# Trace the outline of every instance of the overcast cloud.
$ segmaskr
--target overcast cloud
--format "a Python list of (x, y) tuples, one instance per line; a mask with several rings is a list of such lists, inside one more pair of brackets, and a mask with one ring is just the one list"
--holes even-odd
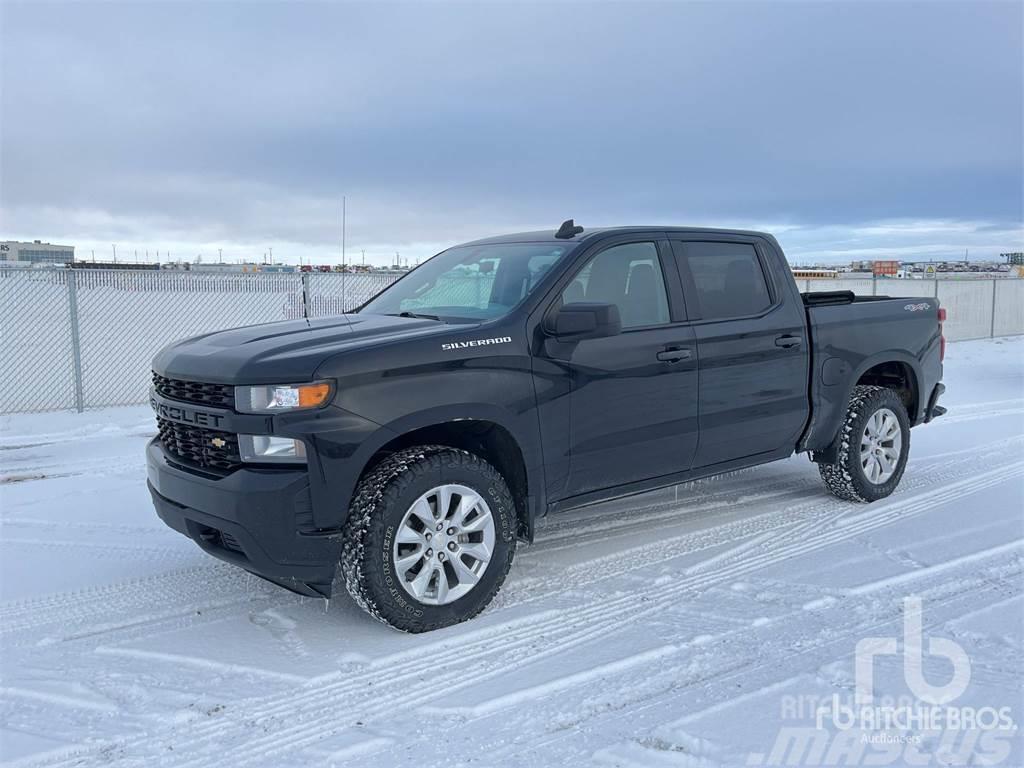
[(341, 196), (348, 196), (348, 252), (383, 264), (396, 250), (415, 261), (454, 241), (524, 228), (552, 228), (571, 215), (585, 226), (639, 223), (718, 224), (771, 229), (796, 260), (901, 257), (991, 256), (1023, 246), (1024, 3), (862, 3), (494, 4), (166, 3), (3, 3), (0, 28), (2, 75), (0, 157), (0, 237), (74, 243), (81, 255), (159, 251), (182, 257), (257, 257), (269, 248), (287, 260), (340, 261)]

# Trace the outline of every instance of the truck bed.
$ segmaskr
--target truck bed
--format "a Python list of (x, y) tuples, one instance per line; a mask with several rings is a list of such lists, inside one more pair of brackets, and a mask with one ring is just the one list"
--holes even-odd
[(928, 397), (941, 378), (940, 329), (937, 320), (939, 301), (932, 297), (855, 296), (851, 290), (801, 293), (805, 308), (810, 336), (812, 367), (810, 385), (811, 419), (800, 446), (804, 450), (820, 451), (830, 447), (845, 412), (851, 388), (865, 372), (882, 361), (906, 367), (916, 385), (908, 411), (912, 425), (925, 420)]

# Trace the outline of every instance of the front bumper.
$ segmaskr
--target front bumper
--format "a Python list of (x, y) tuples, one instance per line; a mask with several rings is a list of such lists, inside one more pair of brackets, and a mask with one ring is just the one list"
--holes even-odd
[(301, 532), (312, 520), (309, 474), (306, 469), (241, 469), (222, 477), (195, 473), (181, 468), (169, 460), (158, 440), (154, 439), (147, 446), (148, 483), (157, 513), (167, 525), (191, 538), (208, 553), (301, 594), (330, 597), (332, 583), (340, 552), (340, 539), (336, 536)]

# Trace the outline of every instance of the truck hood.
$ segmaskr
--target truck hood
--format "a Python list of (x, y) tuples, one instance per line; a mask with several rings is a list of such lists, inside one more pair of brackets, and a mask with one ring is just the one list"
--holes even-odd
[(321, 363), (329, 357), (350, 348), (445, 332), (451, 327), (435, 320), (368, 314), (352, 314), (322, 319), (285, 321), (220, 331), (179, 341), (161, 350), (153, 361), (153, 369), (166, 377), (225, 384), (290, 383), (310, 380)]

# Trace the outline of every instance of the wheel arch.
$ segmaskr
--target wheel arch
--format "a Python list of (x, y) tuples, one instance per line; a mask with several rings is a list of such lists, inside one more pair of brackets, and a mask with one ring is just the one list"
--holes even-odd
[(528, 467), (522, 440), (506, 420), (496, 418), (496, 414), (460, 411), (459, 417), (449, 413), (437, 413), (388, 425), (386, 432), (362, 467), (356, 485), (382, 461), (397, 451), (418, 445), (442, 445), (468, 451), (491, 463), (502, 475), (508, 484), (516, 506), (518, 537), (532, 542), (534, 522), (543, 484)]
[(815, 401), (815, 407), (831, 407), (831, 413), (827, 423), (815, 431), (806, 441), (812, 460), (818, 463), (833, 463), (838, 453), (838, 432), (844, 420), (847, 406), (856, 385), (870, 384), (892, 389), (898, 393), (906, 408), (911, 427), (920, 423), (922, 416), (921, 381), (923, 380), (920, 361), (908, 353), (900, 350), (886, 350), (864, 358), (852, 370), (840, 397), (827, 403), (819, 399)]
[(912, 424), (917, 423), (920, 407), (920, 385), (921, 377), (919, 367), (914, 365), (915, 361), (907, 355), (903, 360), (892, 356), (887, 359), (863, 365), (853, 381), (850, 392), (858, 385), (875, 385), (896, 391), (903, 403)]

